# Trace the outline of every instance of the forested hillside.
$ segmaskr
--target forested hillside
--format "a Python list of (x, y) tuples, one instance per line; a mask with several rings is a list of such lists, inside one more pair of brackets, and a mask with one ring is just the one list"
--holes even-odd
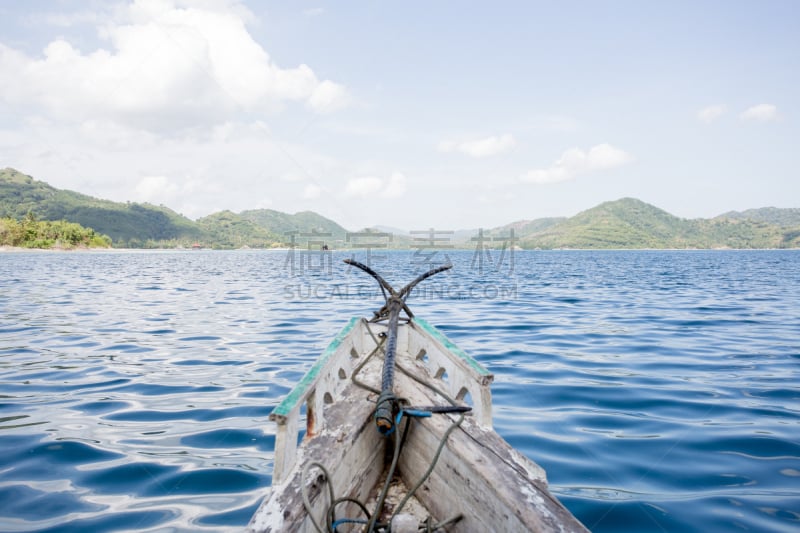
[(66, 220), (92, 229), (111, 238), (115, 246), (141, 247), (161, 243), (187, 242), (205, 237), (203, 231), (192, 221), (165, 207), (148, 204), (114, 202), (99, 199), (76, 192), (58, 189), (12, 169), (0, 170), (0, 216), (21, 219), (31, 212), (37, 219), (53, 221)]
[[(358, 239), (350, 239), (347, 230), (336, 222), (311, 211), (290, 214), (270, 209), (248, 210), (238, 213), (224, 210), (193, 221), (164, 206), (128, 202), (122, 203), (99, 199), (80, 193), (58, 189), (12, 169), (0, 170), (0, 217), (19, 222), (28, 217), (36, 221), (75, 223), (99, 236), (106, 235), (111, 238), (115, 247), (153, 248), (198, 247), (221, 248), (266, 248), (284, 246), (306, 246), (307, 241), (324, 242), (337, 248), (358, 247)], [(487, 243), (497, 245), (514, 231), (515, 245), (531, 249), (577, 248), (583, 249), (688, 248), (800, 248), (800, 209), (759, 208), (738, 212), (732, 211), (710, 219), (683, 219), (637, 199), (625, 198), (604, 203), (570, 217), (540, 218), (515, 222), (486, 231)], [(477, 230), (457, 230), (451, 228), (449, 246), (468, 248), (475, 246)], [(391, 238), (390, 247), (412, 248), (425, 238), (405, 232)]]
[(290, 232), (304, 233), (327, 232), (342, 240), (346, 230), (334, 222), (313, 212), (303, 212), (292, 215), (270, 210), (246, 211), (240, 214), (224, 211), (193, 221), (164, 206), (131, 202), (122, 203), (99, 199), (81, 193), (58, 189), (13, 169), (7, 168), (0, 171), (0, 216), (20, 220), (29, 214), (41, 221), (70, 221), (110, 237), (115, 247), (151, 248), (166, 248), (198, 246), (213, 248), (234, 248), (245, 247), (262, 248), (285, 245), (291, 240)]
[(606, 202), (538, 232), (522, 237), (522, 247), (547, 249), (554, 248), (662, 248), (782, 248), (799, 246), (797, 226), (793, 229), (747, 218), (733, 219), (722, 217), (711, 219), (682, 219), (656, 207), (636, 199), (627, 198), (615, 201)]

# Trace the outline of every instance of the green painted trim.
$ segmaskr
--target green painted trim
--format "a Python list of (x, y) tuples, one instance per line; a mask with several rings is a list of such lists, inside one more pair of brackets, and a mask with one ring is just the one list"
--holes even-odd
[(352, 331), (361, 319), (358, 317), (352, 317), (347, 324), (328, 345), (316, 362), (289, 394), (284, 399), (271, 413), (269, 417), (287, 417), (303, 398), (308, 390), (314, 383), (317, 379), (322, 369), (331, 357), (337, 350), (344, 340)]
[(415, 317), (412, 323), (418, 326), (441, 344), (448, 350), (459, 357), (478, 373), (484, 376), (489, 376), (492, 374), (477, 361), (470, 356), (449, 339), (440, 331), (423, 319)]

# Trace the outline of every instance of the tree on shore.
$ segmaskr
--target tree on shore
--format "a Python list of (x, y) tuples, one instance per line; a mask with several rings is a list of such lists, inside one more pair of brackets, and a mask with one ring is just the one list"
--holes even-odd
[(79, 224), (63, 220), (57, 221), (39, 221), (30, 211), (21, 221), (8, 217), (0, 219), (0, 245), (27, 248), (40, 248), (44, 249), (55, 248), (69, 249), (76, 248), (107, 248), (111, 246), (111, 240), (108, 236), (97, 234), (93, 229), (84, 227)]

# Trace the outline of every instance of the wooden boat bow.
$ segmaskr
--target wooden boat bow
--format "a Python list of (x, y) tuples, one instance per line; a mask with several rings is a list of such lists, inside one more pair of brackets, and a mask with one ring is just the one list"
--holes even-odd
[[(248, 526), (250, 532), (303, 531), (431, 531), (587, 531), (549, 491), (544, 470), (505, 442), (492, 428), (491, 384), (493, 375), (428, 322), (412, 315), (404, 302), (416, 283), (446, 269), (441, 267), (424, 274), (397, 292), (375, 272), (387, 302), (372, 320), (352, 317), (298, 384), (269, 416), (277, 425), (272, 487)], [(306, 431), (301, 443), (297, 443), (302, 406), (306, 408)], [(387, 364), (391, 366), (387, 398)], [(447, 414), (424, 416), (437, 410)]]

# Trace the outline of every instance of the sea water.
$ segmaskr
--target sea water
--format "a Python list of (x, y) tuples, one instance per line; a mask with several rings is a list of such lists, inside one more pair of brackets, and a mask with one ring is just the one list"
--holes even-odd
[(506, 440), (547, 470), (551, 491), (592, 531), (796, 531), (800, 529), (800, 251), (444, 251), (420, 253), (360, 250), (319, 254), (278, 251), (126, 251), (0, 254), (0, 531), (239, 530), (249, 521), (271, 481), (275, 430), (267, 416), (351, 316), (370, 316), (383, 302), (375, 281), (341, 261), (348, 256), (365, 261), (399, 287), (432, 264), (450, 260), (456, 268), (421, 283), (408, 301), (413, 311), (435, 325), (492, 372), (495, 428)]

